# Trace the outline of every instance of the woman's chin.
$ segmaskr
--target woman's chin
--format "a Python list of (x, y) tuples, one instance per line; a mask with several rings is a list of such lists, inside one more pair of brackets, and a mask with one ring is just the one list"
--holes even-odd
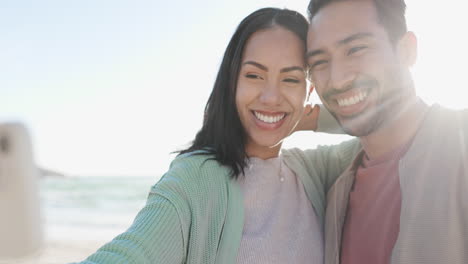
[[(278, 155), (283, 141), (285, 137), (276, 136), (274, 137), (270, 137), (260, 136), (257, 138), (253, 138), (251, 139), (249, 144), (246, 146), (247, 152), (250, 156), (265, 156)], [(255, 153), (255, 155), (251, 154)]]

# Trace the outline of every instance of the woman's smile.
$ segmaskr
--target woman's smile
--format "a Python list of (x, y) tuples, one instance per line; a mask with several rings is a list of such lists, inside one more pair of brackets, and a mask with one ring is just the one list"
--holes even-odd
[(279, 129), (284, 123), (288, 114), (285, 112), (274, 112), (256, 111), (252, 111), (252, 115), (254, 120), (257, 127), (262, 130), (266, 130), (270, 131)]

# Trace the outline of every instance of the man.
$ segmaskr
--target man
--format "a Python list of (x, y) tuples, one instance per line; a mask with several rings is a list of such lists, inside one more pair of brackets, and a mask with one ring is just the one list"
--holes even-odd
[(329, 192), (326, 221), (326, 242), (325, 262), (346, 264), (385, 263), (399, 264), (468, 263), (468, 111), (453, 111), (437, 106), (428, 106), (417, 97), (409, 69), (416, 60), (416, 36), (407, 31), (405, 17), (405, 4), (403, 0), (311, 0), (309, 5), (310, 27), (308, 34), (307, 61), (310, 67), (310, 77), (324, 105), (335, 117), (348, 134), (359, 137), (363, 149), (354, 162), (340, 177)]

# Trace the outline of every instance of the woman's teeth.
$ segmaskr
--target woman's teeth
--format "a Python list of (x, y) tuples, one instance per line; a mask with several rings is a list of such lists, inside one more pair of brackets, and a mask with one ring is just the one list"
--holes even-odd
[(341, 107), (349, 106), (354, 105), (362, 101), (366, 98), (367, 98), (367, 91), (362, 91), (357, 94), (353, 96), (346, 98), (341, 99), (337, 99), (338, 105)]
[(254, 115), (255, 115), (257, 119), (261, 120), (262, 122), (269, 123), (276, 123), (283, 119), (286, 115), (285, 113), (277, 115), (265, 115), (258, 112), (254, 111)]

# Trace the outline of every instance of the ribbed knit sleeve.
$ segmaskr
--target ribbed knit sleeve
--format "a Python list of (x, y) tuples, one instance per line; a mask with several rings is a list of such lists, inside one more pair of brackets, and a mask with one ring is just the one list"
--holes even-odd
[(326, 204), (326, 194), (330, 188), (343, 171), (349, 166), (354, 158), (361, 148), (361, 146), (358, 139), (352, 139), (341, 143), (337, 145), (325, 146), (319, 146), (315, 149), (304, 150), (298, 149), (283, 150), (283, 155), (287, 164), (296, 174), (300, 176), (308, 195), (316, 210), (319, 216), (323, 221)]
[(344, 170), (349, 166), (356, 155), (361, 149), (360, 140), (356, 138), (341, 143), (337, 145), (325, 146), (319, 146), (314, 150), (305, 150), (304, 154), (310, 162), (306, 163), (309, 170), (311, 170), (313, 166), (318, 172), (318, 176), (323, 184), (326, 192), (327, 192)]
[(184, 263), (186, 243), (182, 230), (182, 222), (179, 216), (181, 208), (176, 207), (171, 200), (158, 193), (154, 192), (155, 187), (153, 187), (146, 204), (144, 208), (139, 212), (130, 228), (122, 234), (116, 237), (110, 242), (100, 248), (97, 252), (90, 256), (80, 264), (117, 264), (170, 263)]
[(138, 214), (130, 228), (125, 232), (106, 244), (80, 264), (152, 264), (156, 263), (171, 264), (177, 264), (181, 263), (194, 264), (219, 263), (218, 259), (225, 263), (234, 263), (242, 231), (243, 212), (241, 195), (229, 177), (230, 170), (205, 155), (184, 154), (179, 156), (172, 162), (169, 170), (156, 185), (152, 187), (145, 206)]

